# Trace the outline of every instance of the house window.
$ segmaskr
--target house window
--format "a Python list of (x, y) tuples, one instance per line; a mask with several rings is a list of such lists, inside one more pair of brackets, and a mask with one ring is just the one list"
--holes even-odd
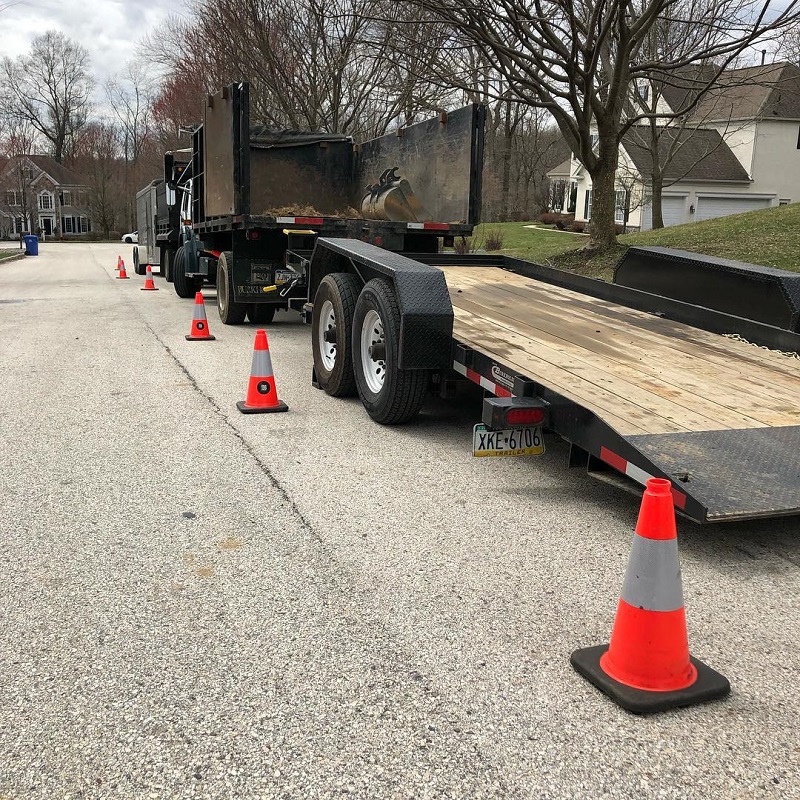
[(790, 204), (791, 203), (791, 199), (786, 198), (788, 199), (780, 199), (779, 202), (779, 206), (785, 206)]
[(591, 134), (590, 135), (590, 147), (593, 151), (594, 150), (599, 141), (599, 134), (593, 133)]
[(14, 234), (19, 234), (25, 232), (25, 222), (22, 217), (18, 217), (14, 219)]
[(647, 102), (649, 97), (649, 81), (645, 80), (638, 81), (637, 88), (640, 99), (644, 102)]
[(553, 180), (550, 185), (550, 206), (551, 210), (559, 212), (563, 211), (566, 195), (566, 188), (567, 182), (564, 180)]
[(591, 217), (592, 195), (592, 190), (588, 189), (585, 194), (584, 211), (584, 219), (589, 220)]
[(8, 206), (17, 206), (21, 205), (19, 194), (15, 191), (6, 191), (6, 202)]
[(75, 233), (75, 222), (74, 217), (70, 216), (62, 216), (62, 233)]
[(86, 217), (82, 216), (79, 218), (80, 233), (88, 233), (90, 230), (90, 226), (89, 221)]
[(61, 195), (61, 204), (65, 206), (71, 206), (72, 204), (71, 191), (64, 191)]
[(615, 210), (614, 215), (615, 223), (620, 224), (625, 224), (626, 208), (626, 190), (615, 190)]
[(54, 199), (52, 194), (46, 192), (39, 195), (39, 210), (53, 210), (53, 204)]

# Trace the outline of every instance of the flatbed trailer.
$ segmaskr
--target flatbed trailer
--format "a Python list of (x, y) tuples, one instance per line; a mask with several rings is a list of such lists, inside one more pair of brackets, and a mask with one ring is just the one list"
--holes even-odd
[[(385, 374), (417, 371), (441, 387), (456, 374), (481, 386), (487, 394), (514, 403), (534, 398), (548, 407), (546, 427), (570, 443), (569, 465), (584, 467), (591, 475), (639, 491), (650, 476), (670, 479), (676, 511), (699, 523), (800, 514), (800, 334), (691, 304), (501, 256), (468, 256), (449, 254), (386, 255), (364, 243), (320, 239), (311, 262), (311, 297), (331, 273), (357, 274), (359, 286), (381, 281), (391, 287), (397, 302), (400, 323), (395, 332), (381, 320), (385, 343), (378, 348)], [(370, 349), (362, 344), (364, 312), (349, 321), (354, 327), (349, 341), (354, 372), (368, 375)], [(316, 300), (306, 306), (306, 319), (315, 322), (315, 380), (326, 389), (319, 372), (327, 372), (318, 354), (325, 341)], [(364, 401), (364, 377), (356, 385)]]

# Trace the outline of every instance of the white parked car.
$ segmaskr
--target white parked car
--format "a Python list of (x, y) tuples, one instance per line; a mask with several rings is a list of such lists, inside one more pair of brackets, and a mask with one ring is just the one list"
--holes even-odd
[(129, 244), (138, 243), (138, 230), (133, 232), (124, 234), (121, 240), (122, 241)]

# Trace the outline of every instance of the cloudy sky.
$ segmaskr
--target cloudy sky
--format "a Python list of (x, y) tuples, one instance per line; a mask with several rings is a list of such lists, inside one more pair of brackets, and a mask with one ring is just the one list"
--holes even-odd
[(122, 69), (127, 61), (136, 54), (138, 41), (167, 17), (169, 13), (184, 14), (184, 0), (30, 0), (0, 0), (0, 56), (15, 57), (29, 50), (32, 39), (50, 29), (55, 29), (81, 44), (90, 52), (92, 68), (99, 84), (109, 76)]

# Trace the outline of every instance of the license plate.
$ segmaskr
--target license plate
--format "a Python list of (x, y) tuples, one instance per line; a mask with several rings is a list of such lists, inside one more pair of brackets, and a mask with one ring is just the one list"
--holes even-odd
[(479, 423), (473, 427), (473, 456), (478, 457), (523, 456), (541, 455), (546, 452), (541, 427), (498, 430), (489, 430), (485, 424)]

